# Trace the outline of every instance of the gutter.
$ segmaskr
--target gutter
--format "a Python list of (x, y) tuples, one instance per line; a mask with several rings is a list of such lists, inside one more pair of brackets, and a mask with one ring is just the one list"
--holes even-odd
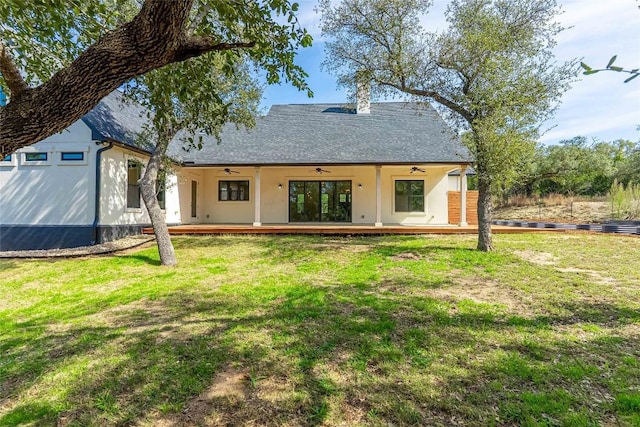
[[(101, 177), (101, 161), (102, 153), (114, 147), (114, 142), (109, 140), (109, 145), (101, 148), (97, 150), (96, 157), (95, 191), (94, 220), (92, 226), (92, 239), (91, 244), (94, 245), (98, 243), (98, 226), (100, 215), (100, 199)], [(107, 142), (105, 141), (101, 141), (96, 144)]]

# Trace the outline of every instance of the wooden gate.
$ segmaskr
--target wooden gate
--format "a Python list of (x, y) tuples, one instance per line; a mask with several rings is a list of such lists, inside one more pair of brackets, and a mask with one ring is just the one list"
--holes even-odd
[[(460, 224), (460, 191), (448, 191), (448, 220), (449, 224)], [(467, 191), (467, 197), (466, 222), (470, 225), (478, 225), (477, 213), (478, 191)]]

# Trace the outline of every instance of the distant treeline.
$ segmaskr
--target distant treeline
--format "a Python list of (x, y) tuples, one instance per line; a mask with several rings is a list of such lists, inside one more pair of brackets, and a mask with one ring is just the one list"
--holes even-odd
[(584, 137), (579, 136), (568, 140), (562, 140), (559, 144), (539, 147), (536, 151), (534, 158), (528, 164), (523, 166), (522, 177), (512, 188), (500, 188), (503, 198), (516, 194), (530, 196), (544, 196), (550, 194), (596, 196), (607, 195), (615, 181), (627, 185), (631, 183), (640, 184), (640, 142), (621, 140), (610, 142), (595, 141), (590, 142)]

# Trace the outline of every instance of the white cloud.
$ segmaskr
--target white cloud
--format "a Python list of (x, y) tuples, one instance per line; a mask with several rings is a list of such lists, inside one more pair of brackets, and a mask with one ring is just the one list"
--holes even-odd
[(299, 8), (297, 15), (300, 23), (311, 35), (316, 40), (321, 40), (320, 21), (320, 15), (315, 10), (317, 6), (317, 1), (313, 0), (298, 0)]

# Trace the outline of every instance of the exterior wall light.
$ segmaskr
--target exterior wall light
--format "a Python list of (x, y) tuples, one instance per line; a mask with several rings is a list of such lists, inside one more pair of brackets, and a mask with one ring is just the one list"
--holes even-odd
[(280, 182), (278, 185), (278, 190), (281, 191), (282, 191), (283, 187), (283, 186)]
[(358, 190), (362, 190), (363, 188), (362, 184), (358, 184)]

